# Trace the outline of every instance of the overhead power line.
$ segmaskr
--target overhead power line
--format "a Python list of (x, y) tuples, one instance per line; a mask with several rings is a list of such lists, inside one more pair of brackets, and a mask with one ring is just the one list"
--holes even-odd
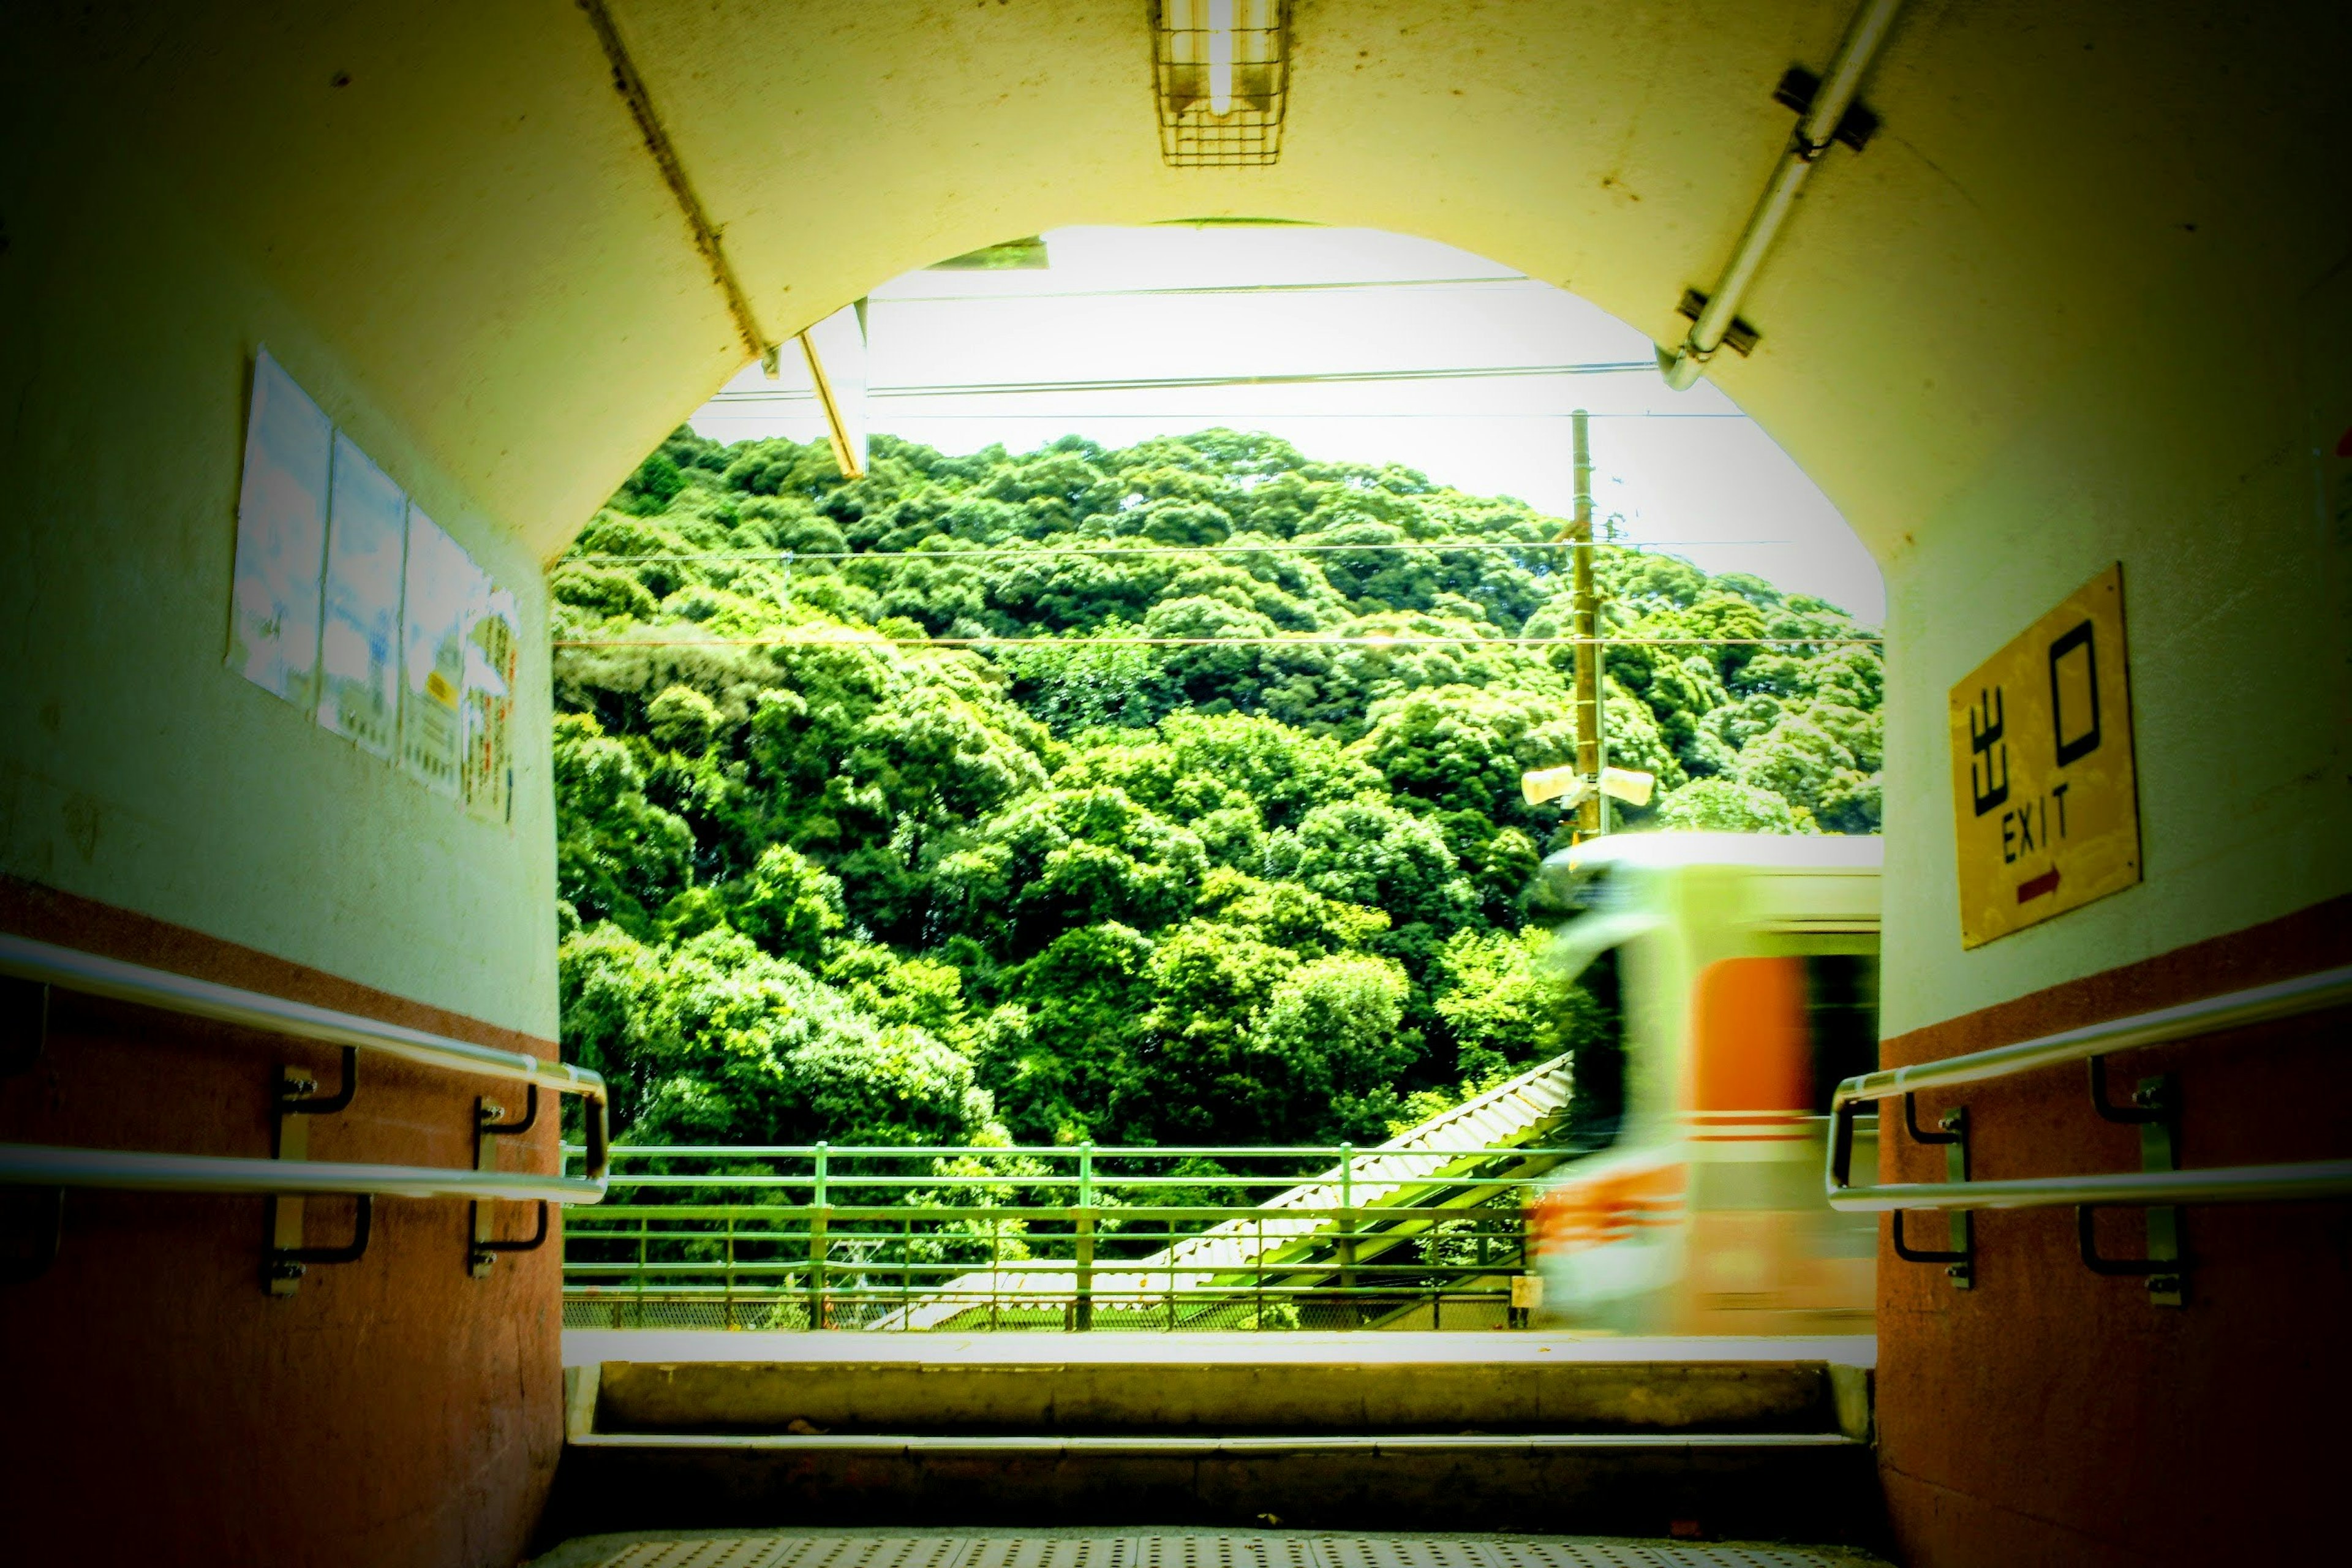
[(1412, 631), (1392, 637), (1371, 631), (1360, 637), (1328, 637), (1317, 632), (1292, 637), (885, 637), (856, 632), (830, 632), (813, 637), (557, 637), (557, 648), (787, 648), (791, 647), (848, 648), (883, 644), (898, 648), (1415, 648), (1419, 647), (1476, 647), (1480, 648), (1566, 648), (1586, 643), (1603, 648), (1822, 648), (1882, 647), (1883, 637), (1439, 637)]
[[(1209, 416), (1195, 409), (1161, 411), (1124, 410), (1107, 412), (1056, 410), (993, 411), (985, 413), (933, 413), (904, 411), (894, 418), (907, 422), (1045, 420), (1076, 424), (1111, 420), (1194, 420)], [(1302, 412), (1283, 410), (1256, 412), (1242, 416), (1255, 422), (1333, 419), (1362, 423), (1420, 419), (1490, 422), (1513, 419), (1568, 421), (1572, 416), (1567, 412), (1412, 411), (1402, 412)], [(1590, 419), (1738, 420), (1748, 417), (1738, 412), (1591, 412)], [(698, 413), (696, 419), (755, 418), (759, 416), (709, 416)], [(809, 395), (802, 394), (801, 401), (813, 401)]]
[(952, 302), (992, 302), (1113, 298), (1134, 298), (1366, 291), (1416, 289), (1475, 290), (1496, 287), (1550, 289), (1549, 285), (1522, 275), (1480, 277), (1341, 280), (1282, 283), (1207, 285), (1141, 288), (950, 294), (876, 294), (870, 301), (876, 304)]
[[(1389, 552), (1459, 552), (1570, 549), (1580, 542), (1567, 540), (1506, 542), (1382, 542), (1360, 543), (1291, 543), (1200, 545), (987, 547), (969, 550), (817, 551), (649, 553), (591, 552), (563, 558), (600, 565), (675, 563), (888, 560), (951, 561), (987, 559), (1029, 559), (1043, 555), (1107, 557)], [(1740, 540), (1618, 541), (1591, 541), (1595, 547), (1639, 550), (1662, 546), (1792, 545), (1789, 540), (1744, 541)]]
[[(1655, 359), (1533, 365), (1295, 373), (917, 385), (869, 386), (866, 395), (876, 399), (968, 396), (1025, 395), (1057, 393), (1101, 393), (1123, 391), (1373, 384), (1641, 374), (1656, 374)], [(811, 392), (751, 388), (720, 390), (712, 403), (761, 403), (809, 400)]]

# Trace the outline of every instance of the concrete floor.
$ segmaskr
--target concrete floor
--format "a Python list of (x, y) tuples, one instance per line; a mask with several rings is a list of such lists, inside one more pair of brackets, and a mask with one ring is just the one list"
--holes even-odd
[(535, 1561), (530, 1568), (1883, 1568), (1882, 1559), (1847, 1547), (1618, 1538), (1477, 1534), (1341, 1534), (1272, 1529), (1249, 1533), (1175, 1528), (1140, 1531), (1046, 1528), (893, 1533), (886, 1531), (636, 1532), (574, 1539)]

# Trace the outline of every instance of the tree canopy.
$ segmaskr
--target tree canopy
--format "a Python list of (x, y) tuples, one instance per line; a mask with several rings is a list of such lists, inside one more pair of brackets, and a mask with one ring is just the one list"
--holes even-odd
[[(1573, 760), (1569, 649), (1538, 641), (1569, 626), (1563, 523), (1509, 498), (1465, 495), (1399, 467), (1314, 462), (1276, 438), (1219, 429), (1111, 450), (1080, 439), (958, 457), (877, 436), (866, 478), (843, 481), (824, 445), (766, 439), (721, 447), (682, 428), (646, 458), (553, 567), (562, 1023), (566, 1050), (614, 1081), (616, 1112), (633, 1141), (903, 1142), (1294, 1142), (1376, 1140), (1528, 1065), (1604, 1035), (1602, 1008), (1544, 971), (1523, 898), (1540, 855), (1566, 840), (1558, 809), (1525, 805), (1519, 773)], [(1880, 655), (1839, 609), (1649, 551), (1600, 551), (1605, 631), (1634, 641), (1611, 649), (1605, 691), (1611, 762), (1656, 773), (1661, 795), (1625, 825), (1867, 833), (1878, 824)]]

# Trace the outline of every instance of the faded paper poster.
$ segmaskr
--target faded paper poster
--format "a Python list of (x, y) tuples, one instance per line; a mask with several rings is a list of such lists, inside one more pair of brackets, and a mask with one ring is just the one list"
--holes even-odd
[(394, 750), (403, 568), (406, 531), (406, 495), (353, 442), (339, 432), (336, 438), (320, 660), (319, 722), (378, 755), (390, 759)]
[(238, 511), (228, 665), (247, 679), (306, 710), (314, 703), (333, 430), (331, 420), (264, 349), (257, 356)]
[(510, 822), (513, 794), (512, 721), (520, 643), (518, 606), (512, 592), (494, 588), (484, 576), (465, 638), (466, 682), (463, 701), (464, 740), (460, 774), (464, 799), (470, 813), (487, 821)]
[(470, 613), (487, 592), (487, 581), (466, 551), (413, 503), (408, 513), (404, 619), (403, 681), (400, 700), (400, 758), (405, 772), (437, 793), (455, 798), (460, 794), (459, 769), (463, 723), (461, 710), (467, 677), (466, 634)]

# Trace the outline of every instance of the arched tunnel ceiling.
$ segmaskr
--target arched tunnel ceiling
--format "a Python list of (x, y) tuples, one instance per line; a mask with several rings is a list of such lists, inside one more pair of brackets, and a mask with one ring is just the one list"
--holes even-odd
[[(1572, 289), (1668, 342), (1681, 289), (1711, 285), (1791, 124), (1769, 90), (1788, 65), (1823, 66), (1851, 9), (1846, 0), (1498, 0), (1439, 6), (1298, 0), (1291, 109), (1280, 163), (1260, 171), (1165, 169), (1157, 153), (1145, 0), (964, 0), (876, 7), (860, 0), (615, 0), (612, 11), (769, 336), (780, 339), (901, 270), (993, 240), (1062, 225), (1243, 215), (1377, 226), (1444, 239)], [(140, 117), (105, 139), (141, 166), (125, 176), (196, 208), (307, 317), (381, 405), (502, 523), (551, 553), (647, 447), (741, 364), (741, 341), (619, 98), (586, 16), (558, 0), (488, 0), (420, 8), (224, 5), (63, 24), (58, 47), (103, 59), (109, 91), (53, 106), (41, 135), (84, 135), (91, 114)], [(2152, 332), (2287, 327), (2279, 276), (2314, 280), (2344, 254), (2342, 95), (2310, 43), (2317, 5), (2235, 8), (1921, 0), (1906, 7), (1863, 95), (1885, 123), (1864, 154), (1832, 153), (1742, 312), (1764, 335), (1752, 360), (1718, 356), (1716, 377), (1815, 476), (1884, 562), (1900, 558), (1911, 528), (1998, 448), (2059, 368)], [(2191, 300), (2243, 300), (2243, 322), (2179, 321)]]
[[(739, 368), (747, 352), (576, 0), (83, 0), (8, 12), (0, 37), (0, 384), (16, 571), (0, 574), (0, 625), (14, 678), (0, 707), (0, 869), (517, 1028), (554, 1028), (544, 915), (554, 888), (545, 674), (526, 679), (513, 831), (478, 837), (222, 671), (219, 653), (252, 354), (265, 342), (364, 450), (540, 616), (530, 557), (555, 552), (638, 458)], [(2342, 0), (1906, 0), (1862, 97), (1884, 120), (1866, 152), (1831, 151), (1741, 311), (1764, 335), (1754, 358), (1717, 355), (1714, 375), (1817, 480), (1881, 560), (1887, 585), (1885, 1030), (1911, 1029), (2310, 907), (2352, 889), (2346, 643), (2352, 465), (2326, 458), (2352, 410), (2342, 344), (2352, 329), (2352, 99), (2339, 80), (2352, 25)], [(1378, 226), (1453, 243), (1566, 287), (1668, 341), (1682, 290), (1712, 286), (1791, 127), (1770, 91), (1789, 65), (1826, 66), (1850, 0), (1297, 0), (1292, 102), (1280, 163), (1259, 171), (1169, 170), (1159, 161), (1147, 0), (605, 0), (769, 337), (779, 340), (910, 266), (1055, 226), (1239, 216)], [(1953, 685), (2085, 580), (2124, 563), (2144, 888), (1961, 954), (1948, 696)]]

